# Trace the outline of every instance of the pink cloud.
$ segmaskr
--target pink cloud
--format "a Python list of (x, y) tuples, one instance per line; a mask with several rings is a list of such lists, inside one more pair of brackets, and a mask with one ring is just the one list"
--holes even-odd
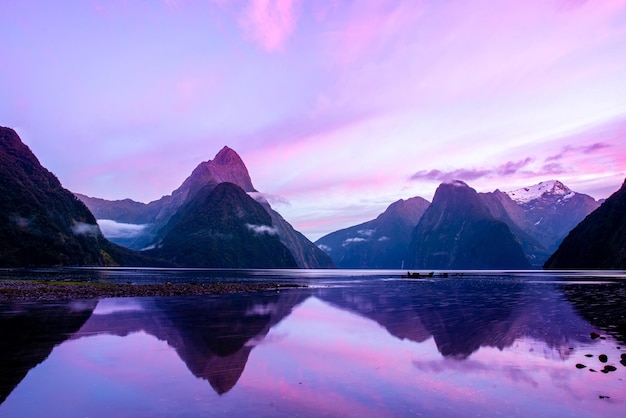
[(560, 160), (566, 156), (566, 154), (575, 153), (581, 153), (583, 154), (592, 153), (599, 150), (611, 147), (611, 145), (605, 143), (599, 142), (595, 142), (594, 144), (588, 145), (573, 146), (567, 145), (563, 147), (560, 153), (550, 156), (546, 158), (546, 162), (551, 161), (555, 161)]
[(240, 26), (248, 37), (268, 52), (275, 52), (281, 50), (288, 39), (296, 27), (297, 18), (299, 5), (297, 0), (250, 0), (239, 22)]
[(496, 167), (484, 169), (457, 169), (448, 171), (444, 171), (437, 169), (418, 171), (409, 178), (415, 181), (423, 180), (444, 182), (442, 181), (461, 180), (467, 181), (476, 180), (485, 177), (491, 177), (496, 176), (500, 178), (517, 174), (523, 168), (529, 165), (534, 160), (529, 157), (518, 161), (509, 161)]

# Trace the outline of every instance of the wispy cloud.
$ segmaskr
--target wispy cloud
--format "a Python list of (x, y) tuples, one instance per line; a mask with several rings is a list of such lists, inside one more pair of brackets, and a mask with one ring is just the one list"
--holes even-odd
[(567, 155), (573, 153), (584, 154), (593, 153), (599, 150), (611, 147), (611, 145), (601, 142), (597, 142), (590, 145), (574, 146), (567, 146), (563, 147), (561, 151), (557, 154), (552, 155), (546, 158), (546, 162), (551, 161), (556, 161), (561, 159)]
[(248, 37), (268, 52), (276, 52), (283, 48), (285, 43), (296, 27), (298, 6), (298, 0), (250, 0), (239, 22), (240, 26)]
[(494, 168), (482, 169), (457, 169), (448, 171), (444, 171), (437, 169), (418, 171), (409, 178), (415, 181), (438, 181), (442, 182), (456, 180), (470, 181), (493, 176), (505, 177), (513, 175), (517, 173), (523, 168), (529, 165), (534, 160), (528, 157), (518, 161), (509, 161)]
[(100, 234), (100, 230), (98, 225), (84, 223), (82, 222), (76, 222), (71, 228), (74, 235), (87, 235), (96, 236)]
[(319, 248), (323, 251), (327, 253), (330, 253), (332, 250), (333, 249), (329, 246), (323, 244), (319, 244), (318, 247)]
[(278, 230), (274, 227), (266, 225), (265, 225), (246, 224), (246, 227), (257, 235), (267, 234), (270, 235), (276, 235), (278, 234)]
[(285, 198), (281, 196), (273, 194), (268, 193), (256, 192), (248, 192), (247, 194), (258, 202), (263, 203), (268, 203), (272, 205), (289, 205), (289, 201)]
[(342, 244), (343, 247), (346, 247), (351, 244), (356, 243), (368, 241), (369, 240), (364, 238), (358, 237), (354, 237), (356, 238), (349, 238), (345, 240), (344, 241)]
[(103, 234), (107, 238), (133, 238), (139, 235), (144, 231), (148, 224), (138, 224), (120, 223), (113, 220), (103, 219), (99, 219), (98, 222)]

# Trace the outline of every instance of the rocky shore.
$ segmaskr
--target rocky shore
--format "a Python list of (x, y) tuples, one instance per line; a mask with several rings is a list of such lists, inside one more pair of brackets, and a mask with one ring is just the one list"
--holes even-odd
[(301, 287), (305, 286), (289, 284), (264, 283), (256, 284), (232, 283), (192, 284), (167, 283), (163, 284), (118, 284), (94, 282), (64, 282), (21, 280), (0, 280), (0, 301), (38, 301), (84, 299), (118, 297), (143, 297), (197, 295), (210, 295), (243, 292), (254, 292), (268, 290), (278, 290), (286, 288)]

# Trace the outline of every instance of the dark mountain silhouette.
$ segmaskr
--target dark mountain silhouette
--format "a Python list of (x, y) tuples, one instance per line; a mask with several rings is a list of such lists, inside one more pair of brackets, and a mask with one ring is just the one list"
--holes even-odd
[(392, 204), (381, 214), (375, 219), (367, 222), (331, 233), (317, 240), (315, 244), (329, 254), (338, 268), (360, 268), (391, 269), (402, 268), (406, 259), (412, 231), (428, 207), (429, 202), (419, 196), (405, 200), (400, 200)]
[(224, 147), (213, 159), (202, 163), (195, 168), (190, 176), (172, 194), (147, 204), (136, 202), (129, 199), (118, 201), (110, 201), (78, 195), (93, 212), (98, 219), (108, 219), (118, 222), (146, 225), (145, 229), (139, 234), (130, 238), (126, 237), (111, 238), (115, 242), (137, 249), (143, 249), (163, 241), (164, 235), (168, 230), (168, 224), (177, 211), (194, 199), (201, 190), (210, 190), (225, 182), (235, 184), (256, 198), (270, 216), (279, 239), (290, 251), (300, 268), (326, 268), (334, 266), (330, 257), (310, 242), (305, 236), (298, 232), (278, 214), (254, 187), (245, 164), (234, 150)]
[(0, 405), (32, 368), (44, 361), (50, 354), (54, 347), (67, 340), (70, 335), (78, 330), (90, 316), (97, 302), (93, 300), (80, 302), (80, 310), (78, 304), (70, 302), (49, 304), (15, 303), (10, 306), (10, 311), (0, 315)]
[(495, 219), (476, 191), (460, 181), (441, 184), (438, 188), (432, 202), (413, 231), (413, 237), (409, 248), (410, 254), (409, 268), (418, 269), (524, 269), (530, 266), (518, 241), (504, 222)]
[(556, 251), (547, 261), (543, 267), (557, 269), (626, 269), (626, 180), (620, 189), (603, 202), (601, 206), (590, 214), (568, 234)]
[(182, 266), (193, 267), (246, 268), (296, 268), (297, 264), (288, 248), (282, 244), (274, 227), (270, 216), (261, 205), (249, 196), (237, 185), (230, 183), (221, 183), (214, 187), (207, 185), (196, 193), (195, 197), (182, 207), (170, 220), (162, 231), (163, 238), (154, 249), (144, 251), (149, 255), (167, 260)]
[(0, 127), (0, 266), (92, 265), (160, 265), (158, 262), (111, 243), (103, 237), (94, 217), (84, 204), (62, 186), (58, 179), (41, 165), (37, 158), (12, 129)]

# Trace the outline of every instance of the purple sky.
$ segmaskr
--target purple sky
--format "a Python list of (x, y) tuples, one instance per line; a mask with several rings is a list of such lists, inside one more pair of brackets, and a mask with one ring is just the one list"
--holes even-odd
[(575, 190), (603, 199), (619, 188), (626, 173), (626, 0), (527, 0), (523, 1), (461, 0), (356, 0), (352, 1), (242, 0), (165, 0), (161, 1), (71, 0), (55, 2), (21, 0), (3, 3), (0, 35), (0, 125), (14, 128), (42, 162), (72, 191), (109, 199), (129, 198), (146, 202), (174, 191), (198, 163), (211, 159), (225, 144), (236, 150), (246, 162), (256, 188), (277, 197), (274, 207), (310, 239), (372, 218), (394, 200), (420, 195), (430, 200), (439, 182), (455, 178), (464, 180), (479, 191), (507, 190), (557, 178)]

